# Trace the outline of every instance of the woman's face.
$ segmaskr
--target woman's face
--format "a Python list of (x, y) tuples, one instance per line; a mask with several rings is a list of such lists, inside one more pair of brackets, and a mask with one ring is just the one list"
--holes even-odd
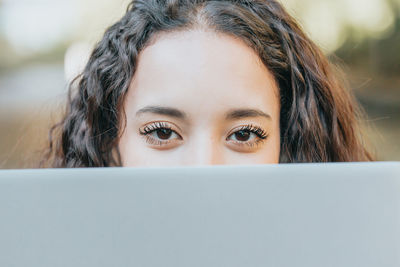
[(280, 110), (279, 91), (273, 76), (260, 60), (257, 54), (242, 41), (226, 35), (209, 31), (193, 30), (187, 31), (161, 34), (139, 54), (137, 68), (125, 98), (124, 107), (126, 114), (126, 127), (122, 134), (119, 145), (123, 166), (155, 166), (233, 164), (246, 164), (279, 163), (280, 139), (279, 118)]

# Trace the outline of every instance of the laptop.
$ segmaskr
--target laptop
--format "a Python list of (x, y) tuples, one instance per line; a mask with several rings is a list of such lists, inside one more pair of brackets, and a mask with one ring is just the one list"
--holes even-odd
[(0, 170), (0, 266), (9, 267), (106, 267), (162, 267), (219, 267), (224, 266), (256, 267), (260, 266), (283, 267), (347, 267), (400, 267), (400, 162), (375, 162), (370, 163), (279, 164), (275, 165), (148, 168), (107, 168), (8, 170)]

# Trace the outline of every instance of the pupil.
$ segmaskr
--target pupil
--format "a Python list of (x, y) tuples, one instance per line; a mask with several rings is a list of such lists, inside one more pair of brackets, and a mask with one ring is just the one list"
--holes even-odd
[(172, 131), (173, 130), (163, 128), (162, 129), (158, 129), (157, 132), (157, 137), (161, 139), (169, 139), (170, 135), (171, 137)]
[(250, 134), (250, 132), (245, 130), (241, 130), (235, 133), (235, 135), (236, 139), (240, 141), (245, 141), (249, 140)]

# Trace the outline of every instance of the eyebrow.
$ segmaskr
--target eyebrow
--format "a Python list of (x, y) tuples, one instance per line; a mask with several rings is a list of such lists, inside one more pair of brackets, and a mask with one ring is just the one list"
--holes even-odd
[[(144, 113), (150, 113), (169, 116), (174, 117), (180, 119), (185, 119), (188, 117), (185, 112), (175, 108), (170, 107), (154, 106), (146, 106), (146, 107), (139, 109), (136, 113), (137, 116)], [(270, 115), (258, 109), (250, 109), (244, 108), (242, 109), (233, 109), (226, 113), (226, 120), (231, 120), (244, 118), (255, 117), (264, 117), (268, 119), (272, 119)]]
[(187, 114), (177, 109), (169, 107), (155, 106), (147, 106), (143, 108), (142, 108), (136, 112), (136, 114), (137, 116), (144, 113), (150, 113), (162, 115), (165, 115), (173, 117), (180, 119), (184, 119), (187, 118)]
[(271, 119), (271, 116), (268, 114), (258, 109), (236, 109), (229, 111), (226, 115), (226, 119), (229, 120), (239, 119), (243, 118), (254, 117), (264, 117), (268, 119)]

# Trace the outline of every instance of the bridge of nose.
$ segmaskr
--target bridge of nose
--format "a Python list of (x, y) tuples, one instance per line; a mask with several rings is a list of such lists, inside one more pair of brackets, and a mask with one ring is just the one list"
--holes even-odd
[(220, 137), (207, 131), (193, 135), (193, 137), (186, 143), (186, 147), (183, 161), (188, 165), (215, 165), (224, 164), (224, 158), (223, 154), (224, 144)]

